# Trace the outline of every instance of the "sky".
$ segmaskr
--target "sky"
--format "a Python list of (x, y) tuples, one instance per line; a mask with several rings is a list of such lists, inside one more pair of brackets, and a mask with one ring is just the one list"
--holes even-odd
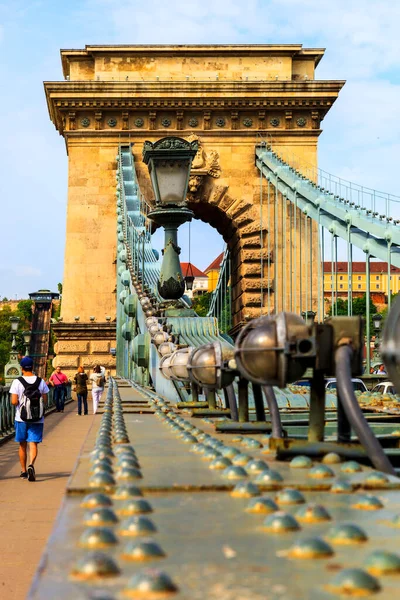
[[(0, 298), (26, 298), (28, 293), (43, 288), (57, 289), (57, 282), (62, 281), (65, 238), (67, 190), (67, 159), (64, 142), (49, 119), (43, 88), (43, 80), (62, 80), (59, 48), (83, 48), (85, 44), (300, 43), (307, 47), (324, 47), (327, 51), (317, 69), (316, 78), (348, 80), (338, 99), (322, 123), (323, 132), (319, 142), (319, 165), (331, 173), (369, 187), (400, 195), (398, 179), (400, 144), (398, 109), (400, 105), (400, 3), (392, 0), (238, 0), (187, 0), (181, 2), (154, 0), (69, 0), (65, 2), (50, 0), (0, 0), (0, 200), (1, 204), (0, 263)], [(202, 270), (223, 250), (223, 239), (207, 225), (195, 221), (191, 226), (191, 261)], [(182, 261), (188, 261), (188, 225), (181, 230)], [(156, 233), (155, 247), (161, 247), (161, 235)], [(201, 242), (207, 235), (207, 245)]]

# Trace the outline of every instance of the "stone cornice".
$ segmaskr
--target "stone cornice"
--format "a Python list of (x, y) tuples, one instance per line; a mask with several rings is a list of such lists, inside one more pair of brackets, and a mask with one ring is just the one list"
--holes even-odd
[(69, 323), (59, 322), (51, 326), (51, 328), (57, 337), (58, 340), (74, 339), (107, 339), (114, 340), (116, 335), (116, 323)]

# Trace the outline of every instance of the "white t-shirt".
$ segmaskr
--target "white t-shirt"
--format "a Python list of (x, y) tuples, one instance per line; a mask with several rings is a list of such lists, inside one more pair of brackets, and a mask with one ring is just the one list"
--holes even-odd
[[(105, 389), (104, 388), (105, 371), (105, 369), (103, 374), (102, 370), (100, 373), (92, 373), (89, 378), (89, 379), (92, 383), (92, 390), (96, 391)], [(103, 377), (103, 384), (102, 386), (98, 386), (96, 383), (96, 382), (99, 377)]]
[[(12, 382), (9, 393), (18, 395), (18, 400), (20, 401), (24, 391), (24, 387), (22, 383), (17, 379)], [(39, 386), (39, 391), (43, 394), (47, 394), (49, 391), (49, 389), (43, 378)], [(28, 384), (32, 384), (36, 381), (37, 375), (31, 376), (23, 376), (25, 380)], [(15, 421), (23, 422), (20, 416), (20, 407), (19, 401), (16, 409), (15, 417)], [(35, 423), (44, 423), (44, 417), (39, 421), (35, 421)]]

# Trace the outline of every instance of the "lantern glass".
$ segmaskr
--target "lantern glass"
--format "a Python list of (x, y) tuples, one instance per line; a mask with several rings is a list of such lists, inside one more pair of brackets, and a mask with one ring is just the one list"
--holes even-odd
[(10, 317), (11, 331), (14, 333), (18, 331), (18, 327), (20, 319), (18, 318), (20, 317)]
[(27, 330), (22, 333), (23, 335), (24, 343), (25, 345), (29, 345), (31, 340), (31, 331)]
[(373, 316), (373, 323), (374, 329), (379, 330), (380, 330), (382, 317), (382, 316), (378, 314)]
[(190, 291), (193, 289), (193, 285), (195, 277), (187, 275), (185, 278), (185, 282), (186, 288), (189, 292)]
[(156, 203), (163, 205), (181, 205), (185, 203), (188, 183), (191, 160), (187, 159), (179, 160), (168, 160), (153, 158), (150, 163), (152, 184), (156, 195)]

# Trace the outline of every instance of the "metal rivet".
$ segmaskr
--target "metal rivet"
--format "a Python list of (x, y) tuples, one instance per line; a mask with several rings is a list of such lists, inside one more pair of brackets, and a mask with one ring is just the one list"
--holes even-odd
[(325, 558), (333, 556), (334, 552), (330, 545), (328, 544), (322, 539), (318, 537), (299, 540), (289, 549), (288, 554), (291, 558), (304, 559), (308, 559)]
[(246, 511), (252, 513), (262, 513), (266, 514), (278, 511), (278, 506), (271, 498), (267, 497), (261, 497), (257, 498), (254, 498), (251, 500), (246, 508)]
[(114, 511), (109, 508), (99, 508), (88, 511), (84, 516), (84, 520), (85, 524), (90, 525), (96, 526), (107, 525), (112, 525), (118, 522), (118, 519)]
[(239, 482), (234, 488), (231, 493), (232, 497), (244, 498), (248, 498), (260, 495), (259, 487), (253, 483), (249, 482)]
[(123, 456), (117, 460), (117, 469), (126, 468), (133, 468), (140, 469), (140, 465), (136, 458), (135, 457), (127, 456)]
[(87, 508), (106, 507), (112, 506), (112, 502), (111, 498), (107, 495), (102, 493), (94, 493), (88, 495), (84, 497), (81, 503), (81, 507)]
[(206, 447), (204, 444), (200, 443), (195, 443), (190, 447), (190, 451), (194, 453), (200, 454), (206, 451)]
[(96, 461), (91, 465), (90, 469), (89, 469), (91, 473), (95, 474), (103, 472), (108, 473), (112, 476), (113, 471), (113, 467), (109, 464), (100, 460), (102, 461)]
[(280, 512), (275, 512), (266, 518), (263, 524), (263, 528), (273, 533), (281, 533), (300, 530), (300, 525), (294, 517), (288, 513)]
[(89, 478), (89, 487), (95, 488), (99, 488), (110, 489), (115, 485), (115, 481), (113, 476), (109, 472), (101, 471), (96, 473)]
[(239, 435), (235, 435), (231, 438), (230, 438), (232, 443), (238, 443), (242, 442), (243, 438), (244, 437)]
[(331, 527), (327, 533), (327, 537), (332, 543), (337, 544), (345, 545), (362, 543), (367, 541), (368, 537), (364, 531), (358, 526), (353, 524), (339, 524)]
[(221, 455), (218, 451), (217, 451), (212, 448), (207, 448), (207, 450), (201, 455), (202, 460), (208, 461), (212, 461), (217, 458), (222, 456)]
[(303, 495), (300, 491), (296, 489), (287, 488), (279, 491), (276, 495), (275, 500), (278, 505), (287, 505), (300, 504), (305, 503), (305, 499)]
[(309, 472), (308, 471), (308, 475), (310, 478), (319, 479), (330, 478), (335, 476), (335, 474), (333, 470), (328, 466), (323, 464), (319, 464), (311, 468)]
[(126, 545), (121, 554), (121, 558), (126, 560), (139, 561), (144, 561), (156, 559), (165, 557), (165, 553), (162, 549), (157, 543), (150, 539), (151, 540), (142, 540), (135, 542), (131, 542)]
[(345, 473), (353, 473), (357, 472), (362, 471), (362, 467), (361, 466), (358, 462), (354, 461), (348, 461), (344, 463), (343, 463), (341, 467), (341, 471)]
[(168, 575), (155, 569), (147, 569), (133, 576), (129, 581), (126, 588), (122, 590), (122, 595), (136, 599), (137, 598), (142, 598), (163, 597), (177, 592), (178, 588), (172, 581)]
[(250, 449), (257, 449), (263, 447), (263, 444), (258, 441), (258, 440), (251, 438), (244, 438), (242, 441), (242, 445)]
[(91, 580), (101, 578), (114, 577), (119, 575), (120, 571), (114, 560), (109, 556), (101, 552), (93, 552), (86, 555), (79, 559), (78, 561), (71, 571), (71, 575), (74, 579), (85, 580)]
[(143, 496), (143, 494), (139, 487), (133, 486), (128, 485), (126, 486), (118, 486), (112, 496), (114, 499), (118, 500), (122, 500), (133, 497), (137, 496), (139, 497)]
[(83, 547), (90, 548), (104, 548), (112, 546), (117, 544), (118, 540), (116, 536), (112, 530), (108, 528), (102, 527), (96, 527), (94, 528), (90, 528), (84, 531), (79, 540), (79, 545)]
[(301, 522), (308, 523), (316, 523), (331, 520), (331, 517), (327, 510), (321, 505), (315, 504), (310, 504), (303, 506), (299, 507), (295, 514), (296, 518)]
[(157, 530), (153, 522), (148, 518), (141, 515), (139, 516), (135, 516), (124, 520), (121, 524), (120, 528), (118, 529), (118, 533), (123, 536), (137, 536), (148, 535), (152, 533), (156, 533)]
[(336, 453), (332, 452), (327, 454), (322, 458), (322, 463), (327, 464), (337, 464), (341, 462), (341, 457)]
[(365, 596), (379, 592), (381, 587), (377, 579), (362, 569), (344, 569), (338, 573), (327, 587), (330, 591), (349, 596)]
[(250, 474), (257, 474), (269, 470), (269, 466), (263, 461), (259, 459), (254, 459), (247, 463), (245, 467), (247, 472)]
[(152, 512), (153, 510), (150, 504), (145, 500), (141, 498), (136, 499), (132, 498), (123, 503), (121, 507), (116, 511), (121, 515), (125, 515), (144, 514)]
[(391, 552), (386, 551), (382, 550), (376, 550), (367, 557), (364, 561), (363, 565), (367, 570), (369, 572), (374, 575), (378, 575), (396, 573), (400, 573), (400, 556)]
[(342, 493), (346, 494), (354, 492), (353, 491), (353, 486), (349, 481), (345, 480), (338, 480), (334, 482), (333, 483), (330, 489), (331, 493)]
[(222, 473), (223, 477), (227, 479), (234, 480), (247, 479), (248, 475), (244, 469), (240, 466), (230, 466), (225, 469)]
[(142, 475), (140, 470), (135, 468), (129, 468), (125, 467), (120, 469), (116, 472), (116, 477), (118, 480), (131, 481), (142, 478)]
[(356, 509), (367, 510), (378, 510), (384, 507), (383, 503), (376, 496), (368, 495), (362, 495), (353, 497), (351, 507)]
[(222, 449), (221, 450), (221, 455), (225, 457), (231, 459), (237, 455), (242, 453), (236, 448), (228, 446)]
[(311, 468), (313, 464), (312, 460), (307, 456), (303, 455), (299, 455), (292, 459), (290, 463), (290, 467), (293, 468)]
[(233, 465), (242, 466), (248, 465), (246, 464), (252, 460), (253, 459), (249, 456), (241, 453), (236, 455), (231, 458)]
[(378, 471), (368, 474), (362, 483), (363, 487), (367, 489), (374, 489), (385, 488), (390, 487), (390, 481), (387, 475)]
[(192, 444), (197, 443), (197, 438), (194, 436), (188, 433), (187, 433), (182, 437), (182, 441), (185, 443), (189, 443)]
[(231, 462), (228, 458), (221, 457), (223, 456), (219, 456), (216, 458), (210, 463), (209, 468), (213, 470), (218, 470), (225, 469), (233, 464)]
[(280, 473), (276, 471), (271, 470), (269, 471), (264, 471), (258, 474), (255, 479), (254, 481), (258, 484), (269, 485), (274, 485), (283, 481), (283, 477)]

